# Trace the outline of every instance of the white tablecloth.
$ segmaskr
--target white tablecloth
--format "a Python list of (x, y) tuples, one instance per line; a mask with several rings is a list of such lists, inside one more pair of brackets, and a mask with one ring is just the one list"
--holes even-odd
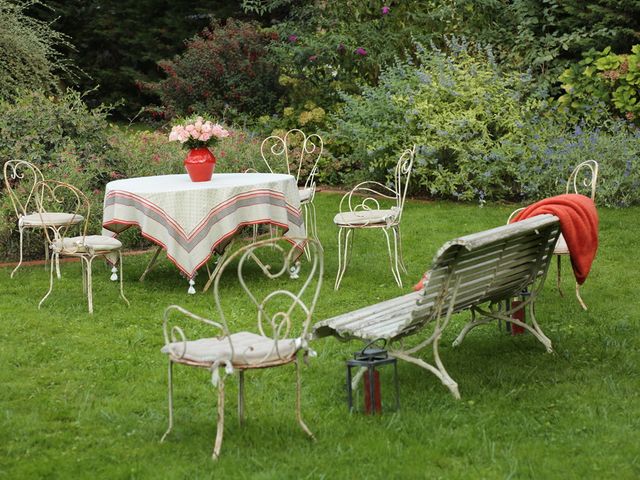
[(107, 231), (118, 233), (133, 225), (138, 226), (144, 236), (164, 248), (169, 259), (189, 278), (193, 278), (197, 269), (207, 261), (217, 247), (224, 246), (242, 226), (256, 224), (271, 224), (287, 229), (287, 236), (302, 238), (306, 236), (303, 219), (300, 212), (299, 194), (295, 178), (285, 174), (240, 173), (236, 174), (214, 174), (210, 182), (192, 182), (186, 174), (135, 178), (112, 181), (107, 184), (104, 202), (103, 226)]

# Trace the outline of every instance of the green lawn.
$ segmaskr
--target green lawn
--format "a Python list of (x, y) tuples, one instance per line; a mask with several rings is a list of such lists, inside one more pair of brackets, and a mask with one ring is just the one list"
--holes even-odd
[[(40, 266), (23, 268), (12, 281), (9, 268), (0, 269), (0, 478), (452, 478), (640, 478), (640, 320), (638, 247), (640, 208), (617, 210), (600, 208), (600, 248), (591, 273), (581, 292), (590, 310), (582, 312), (574, 296), (568, 260), (564, 265), (565, 299), (555, 290), (555, 262), (537, 305), (537, 319), (557, 351), (551, 355), (530, 335), (511, 337), (492, 326), (474, 329), (459, 348), (449, 346), (468, 316), (460, 315), (448, 326), (440, 350), (447, 370), (460, 386), (461, 400), (457, 402), (433, 375), (415, 366), (399, 363), (402, 410), (375, 418), (349, 413), (345, 405), (344, 362), (360, 345), (322, 338), (313, 345), (319, 356), (303, 369), (303, 416), (318, 440), (312, 444), (294, 421), (295, 378), (292, 366), (247, 374), (247, 422), (241, 429), (237, 422), (234, 377), (228, 380), (225, 437), (219, 462), (210, 459), (215, 431), (215, 392), (208, 372), (177, 366), (175, 370), (176, 425), (166, 443), (158, 443), (166, 428), (166, 360), (159, 350), (162, 345), (161, 318), (165, 306), (176, 303), (204, 316), (215, 318), (211, 293), (186, 296), (187, 283), (166, 259), (141, 284), (138, 280), (148, 256), (125, 257), (125, 291), (132, 307), (121, 302), (104, 266), (97, 261), (94, 270), (94, 316), (87, 315), (78, 263), (63, 264), (63, 277), (41, 310), (36, 305), (48, 287), (48, 273)], [(395, 285), (385, 257), (384, 236), (379, 232), (358, 232), (353, 258), (338, 292), (332, 291), (337, 264), (336, 230), (331, 220), (341, 198), (334, 193), (316, 196), (319, 230), (325, 250), (325, 280), (316, 320), (408, 292), (430, 263), (437, 249), (450, 238), (503, 224), (513, 207), (416, 202), (407, 203), (402, 228), (408, 274), (402, 291)]]

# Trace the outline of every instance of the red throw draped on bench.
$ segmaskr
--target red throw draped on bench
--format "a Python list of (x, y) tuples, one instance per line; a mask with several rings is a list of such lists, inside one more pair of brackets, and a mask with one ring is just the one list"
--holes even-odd
[(575, 277), (578, 284), (582, 285), (587, 278), (598, 247), (598, 215), (594, 202), (588, 197), (578, 194), (565, 194), (548, 198), (535, 203), (527, 207), (516, 215), (513, 221), (517, 221), (541, 214), (551, 214), (557, 216), (560, 222), (562, 233), (567, 244)]

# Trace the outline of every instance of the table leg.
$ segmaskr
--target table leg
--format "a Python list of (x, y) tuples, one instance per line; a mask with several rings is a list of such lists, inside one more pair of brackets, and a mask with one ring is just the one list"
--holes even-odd
[(141, 276), (139, 280), (140, 282), (144, 281), (144, 279), (149, 271), (150, 271), (155, 264), (157, 260), (158, 256), (162, 249), (162, 247), (158, 246), (146, 268)]

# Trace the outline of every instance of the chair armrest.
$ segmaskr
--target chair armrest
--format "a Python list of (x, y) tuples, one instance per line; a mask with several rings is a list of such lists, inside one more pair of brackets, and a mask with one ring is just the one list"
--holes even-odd
[(178, 358), (182, 358), (186, 352), (186, 345), (187, 339), (182, 328), (177, 325), (173, 325), (169, 330), (169, 319), (173, 311), (176, 311), (182, 314), (183, 318), (186, 317), (213, 326), (221, 331), (220, 337), (224, 338), (229, 336), (229, 333), (227, 329), (224, 325), (218, 322), (198, 316), (187, 310), (177, 305), (171, 305), (165, 309), (163, 316), (163, 330), (165, 345), (181, 342), (183, 343), (183, 348), (181, 352), (175, 352), (171, 349), (171, 354)]

